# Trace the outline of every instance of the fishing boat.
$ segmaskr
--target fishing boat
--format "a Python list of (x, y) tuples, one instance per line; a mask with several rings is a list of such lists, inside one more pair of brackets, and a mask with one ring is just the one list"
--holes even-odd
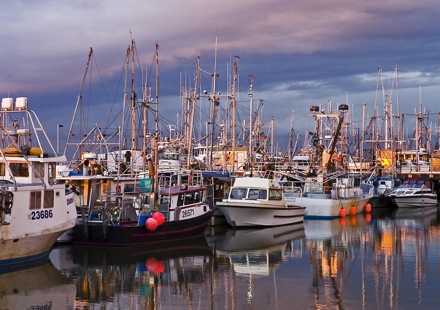
[(58, 156), (48, 138), (35, 112), (28, 109), (28, 102), (26, 97), (18, 97), (14, 103), (13, 98), (3, 98), (1, 103), (0, 122), (0, 130), (2, 138), (2, 145), (0, 151), (0, 261), (0, 267), (6, 267), (16, 265), (25, 264), (47, 258), (52, 247), (58, 238), (66, 231), (74, 226), (77, 216), (72, 191), (65, 188), (65, 184), (57, 182), (55, 170), (57, 162), (65, 160), (65, 156)]
[(192, 186), (185, 184), (178, 186), (164, 186), (160, 188), (159, 195), (153, 194), (153, 199), (150, 190), (142, 187), (132, 188), (128, 191), (124, 187), (124, 191), (108, 192), (95, 202), (93, 207), (88, 206), (82, 209), (80, 222), (75, 225), (73, 233), (74, 244), (80, 244), (114, 246), (123, 247), (145, 245), (155, 245), (166, 242), (177, 242), (203, 233), (214, 211), (213, 198), (208, 196), (208, 187), (201, 185)]
[(367, 203), (373, 196), (373, 185), (361, 183), (361, 176), (357, 174), (327, 174), (325, 179), (321, 177), (306, 179), (303, 183), (303, 191), (301, 196), (299, 193), (286, 190), (285, 194), (287, 205), (294, 205), (300, 200), (305, 209), (305, 218), (321, 218), (325, 219), (357, 214), (363, 212)]
[(244, 177), (236, 179), (234, 184), (231, 188), (228, 197), (215, 204), (223, 213), (229, 226), (236, 227), (269, 226), (276, 226), (293, 224), (303, 222), (305, 209), (298, 200), (296, 204), (287, 205), (285, 199), (282, 187), (275, 180), (257, 177)]
[(338, 141), (345, 141), (346, 138), (342, 130), (345, 115), (348, 110), (348, 104), (339, 105), (337, 113), (330, 102), (325, 110), (315, 106), (310, 107), (311, 116), (315, 117), (315, 131), (312, 136), (314, 151), (313, 159), (306, 175), (293, 172), (280, 174), (277, 178), (286, 182), (290, 182), (302, 188), (302, 192), (298, 193), (287, 189), (285, 191), (287, 205), (296, 205), (300, 200), (305, 209), (305, 218), (320, 218), (327, 219), (345, 216), (349, 214), (354, 215), (363, 212), (366, 204), (373, 195), (373, 185), (362, 183), (362, 174), (350, 172), (347, 166), (347, 152), (342, 147), (338, 147)]
[(404, 183), (393, 189), (388, 195), (394, 204), (399, 208), (418, 208), (429, 207), (438, 205), (438, 199), (437, 195), (434, 191), (433, 185), (431, 181), (417, 178), (409, 178), (404, 181)]

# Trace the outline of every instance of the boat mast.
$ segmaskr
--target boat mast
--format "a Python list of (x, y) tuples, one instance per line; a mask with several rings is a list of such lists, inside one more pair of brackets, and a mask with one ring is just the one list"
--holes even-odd
[(252, 175), (252, 161), (253, 153), (252, 149), (253, 145), (252, 139), (253, 123), (253, 75), (249, 74), (248, 78), (250, 85), (249, 91), (250, 105), (250, 111), (249, 120), (250, 118), (249, 127), (249, 159), (248, 161), (249, 167), (251, 171), (251, 177)]
[(214, 67), (214, 71), (212, 75), (213, 79), (212, 83), (212, 92), (209, 98), (211, 102), (211, 113), (210, 126), (211, 124), (209, 139), (210, 141), (209, 146), (211, 149), (209, 159), (209, 169), (212, 170), (213, 166), (213, 153), (214, 141), (215, 121), (216, 111), (218, 106), (220, 105), (219, 99), (216, 93), (216, 83), (218, 75), (216, 71), (217, 55), (217, 37), (216, 39), (215, 54)]
[[(82, 107), (82, 93), (84, 88), (85, 82), (93, 53), (93, 49), (91, 46), (90, 49), (86, 65), (86, 67), (81, 84), (80, 89), (78, 96), (77, 101), (72, 119), (72, 121), (70, 125), (69, 132), (65, 146), (63, 154), (66, 154), (67, 150), (67, 146), (69, 145), (70, 138), (72, 134), (74, 123), (79, 105)], [(84, 133), (88, 132), (87, 131), (87, 128), (86, 127)], [(84, 126), (86, 126), (86, 123), (84, 123)]]
[(131, 74), (131, 149), (132, 151), (136, 149), (136, 95), (134, 87), (135, 77), (135, 70), (134, 65), (135, 61), (135, 57), (134, 53), (135, 49), (135, 42), (133, 38), (131, 41)]
[(231, 157), (232, 155), (231, 161), (232, 159), (232, 172), (235, 172), (237, 168), (236, 165), (236, 111), (236, 85), (238, 77), (237, 71), (238, 65), (238, 61), (239, 57), (235, 55), (234, 60), (233, 74), (232, 93), (231, 97), (232, 113), (232, 124), (231, 128), (232, 144), (232, 152)]
[(153, 183), (154, 193), (154, 208), (156, 208), (158, 201), (159, 188), (158, 183), (158, 168), (159, 164), (158, 153), (158, 143), (160, 139), (159, 122), (159, 45), (157, 41), (155, 45), (156, 49), (155, 53), (156, 75), (156, 79), (155, 102), (156, 106), (155, 113), (155, 124), (154, 147), (154, 179)]
[(294, 111), (292, 111), (292, 113), (290, 125), (289, 139), (288, 152), (288, 162), (291, 162), (292, 160), (293, 154), (292, 147), (293, 149), (293, 144), (294, 126)]
[(188, 153), (187, 160), (187, 169), (191, 169), (192, 140), (194, 124), (195, 108), (197, 100), (197, 88), (199, 83), (200, 65), (200, 56), (197, 57), (196, 71), (194, 79), (194, 89), (192, 93), (192, 98), (189, 99), (191, 104), (190, 120), (189, 121), (189, 128), (185, 135)]

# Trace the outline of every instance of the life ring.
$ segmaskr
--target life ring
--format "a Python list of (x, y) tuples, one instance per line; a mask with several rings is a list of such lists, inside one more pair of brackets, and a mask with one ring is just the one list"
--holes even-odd
[(116, 186), (116, 192), (120, 193), (121, 191), (121, 185), (119, 184), (117, 185)]

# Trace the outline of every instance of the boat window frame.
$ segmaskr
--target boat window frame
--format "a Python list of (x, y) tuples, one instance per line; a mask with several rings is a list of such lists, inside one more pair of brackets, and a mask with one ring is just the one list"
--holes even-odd
[(14, 177), (29, 177), (30, 173), (29, 172), (29, 164), (27, 163), (15, 162), (11, 162), (10, 164), (9, 162), (10, 169)]
[(29, 209), (32, 210), (37, 210), (41, 209), (41, 196), (42, 192), (40, 191), (31, 191), (29, 197)]
[[(235, 187), (231, 189), (230, 198), (233, 199), (243, 199), (247, 197), (247, 188), (241, 187)], [(234, 194), (235, 193), (237, 194)]]
[(54, 190), (45, 190), (44, 192), (44, 196), (43, 207), (44, 209), (53, 208), (54, 206)]
[(269, 189), (269, 200), (281, 201), (283, 196), (283, 190), (281, 189)]

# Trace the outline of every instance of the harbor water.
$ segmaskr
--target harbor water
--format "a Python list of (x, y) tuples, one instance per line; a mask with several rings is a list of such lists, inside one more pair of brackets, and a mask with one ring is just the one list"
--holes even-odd
[(56, 246), (51, 253), (49, 262), (39, 266), (0, 275), (2, 309), (431, 309), (438, 308), (440, 280), (440, 213), (437, 207), (417, 210), (373, 210), (373, 214), (366, 214), (331, 220), (308, 220), (298, 225), (254, 230), (233, 230), (223, 227), (207, 229), (206, 235), (172, 244), (160, 244), (156, 247), (118, 248), (84, 247), (73, 245)]

